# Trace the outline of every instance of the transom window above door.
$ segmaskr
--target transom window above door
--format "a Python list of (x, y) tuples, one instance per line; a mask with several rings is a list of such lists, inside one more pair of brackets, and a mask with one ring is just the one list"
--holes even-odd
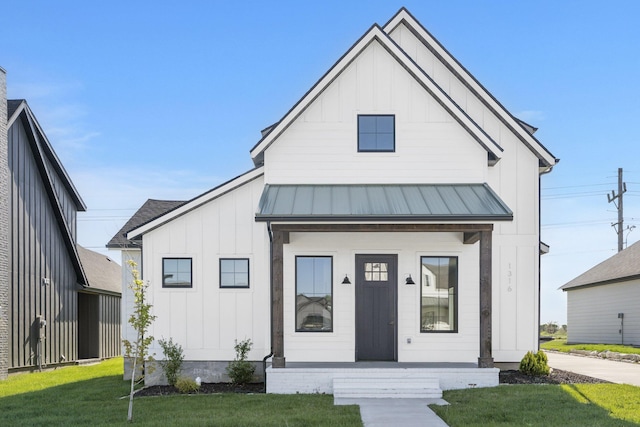
[(358, 152), (395, 152), (395, 115), (358, 115)]
[(374, 262), (376, 263), (368, 262), (364, 262), (364, 273), (365, 281), (388, 281), (388, 263), (384, 262)]

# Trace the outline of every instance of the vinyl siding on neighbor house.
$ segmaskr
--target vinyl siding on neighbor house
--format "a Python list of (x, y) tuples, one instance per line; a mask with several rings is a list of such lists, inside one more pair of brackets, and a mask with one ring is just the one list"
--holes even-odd
[[(37, 330), (35, 323), (37, 317), (42, 314), (47, 322), (42, 364), (57, 363), (63, 356), (68, 360), (75, 360), (77, 356), (77, 299), (78, 279), (59, 225), (44, 182), (36, 164), (30, 142), (22, 120), (17, 119), (9, 130), (10, 203), (12, 227), (9, 251), (12, 289), (11, 302), (12, 307), (10, 336), (11, 342), (10, 369), (37, 365)], [(74, 221), (68, 225), (70, 230), (75, 230), (75, 214), (67, 213), (66, 219)], [(69, 212), (74, 209), (69, 204), (70, 196), (60, 197)], [(64, 194), (64, 187), (58, 184), (58, 193)], [(43, 278), (49, 279), (49, 285), (43, 285)], [(55, 177), (53, 183), (59, 182)], [(56, 174), (50, 171), (51, 177)]]
[(569, 343), (599, 343), (622, 344), (623, 337), (620, 332), (622, 320), (618, 318), (618, 313), (624, 313), (624, 345), (640, 345), (640, 279), (636, 279), (617, 283), (571, 289), (567, 292), (568, 334), (567, 339)]

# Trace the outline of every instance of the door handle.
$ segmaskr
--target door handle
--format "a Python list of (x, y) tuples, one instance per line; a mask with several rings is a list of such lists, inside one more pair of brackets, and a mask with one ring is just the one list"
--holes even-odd
[(389, 322), (389, 325), (394, 325), (395, 323), (395, 321), (393, 320)]

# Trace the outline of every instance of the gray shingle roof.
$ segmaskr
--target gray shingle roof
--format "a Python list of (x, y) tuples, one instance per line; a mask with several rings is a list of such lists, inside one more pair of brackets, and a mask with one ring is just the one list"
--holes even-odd
[(105, 247), (112, 249), (119, 249), (135, 247), (140, 247), (126, 238), (126, 233), (180, 206), (186, 202), (182, 201), (173, 201), (148, 199), (112, 238)]
[(640, 242), (637, 242), (597, 265), (565, 284), (559, 289), (567, 290), (579, 287), (599, 284), (603, 284), (627, 280), (636, 276), (640, 276)]
[(121, 266), (107, 256), (85, 248), (79, 245), (76, 245), (80, 260), (88, 280), (89, 289), (109, 291), (118, 293), (122, 293), (121, 286), (122, 281), (121, 270)]
[(266, 185), (256, 215), (256, 220), (327, 221), (392, 220), (396, 221), (433, 220), (445, 221), (480, 220), (511, 220), (513, 216), (512, 212), (504, 202), (485, 184), (368, 184), (366, 185)]

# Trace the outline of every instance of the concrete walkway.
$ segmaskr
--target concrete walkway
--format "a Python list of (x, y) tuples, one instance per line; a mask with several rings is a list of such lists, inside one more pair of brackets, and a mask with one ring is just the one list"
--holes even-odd
[(634, 386), (640, 386), (640, 364), (616, 361), (555, 352), (546, 352), (548, 358), (548, 362), (550, 367), (605, 380), (615, 383), (636, 385)]
[(359, 405), (364, 427), (447, 427), (447, 424), (432, 411), (427, 405), (432, 404), (437, 404), (444, 405), (448, 403), (441, 399), (422, 399), (372, 398), (366, 399), (336, 399), (333, 404), (340, 405)]

